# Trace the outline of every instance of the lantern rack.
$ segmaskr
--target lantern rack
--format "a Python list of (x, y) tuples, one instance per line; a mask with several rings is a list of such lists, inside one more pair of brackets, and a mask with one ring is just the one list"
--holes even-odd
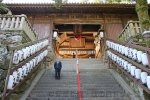
[(109, 68), (111, 68), (111, 65), (114, 64), (116, 66), (123, 72), (132, 80), (137, 84), (144, 90), (149, 94), (150, 94), (150, 59), (149, 55), (150, 51), (150, 48), (144, 47), (141, 46), (128, 43), (119, 42), (111, 39), (106, 39), (107, 50), (108, 60)]
[[(33, 41), (23, 44), (16, 46), (7, 46), (8, 51), (11, 53), (11, 58), (9, 64), (8, 70), (5, 82), (5, 85), (2, 97), (2, 100), (7, 100), (8, 97), (22, 84), (23, 84), (26, 79), (43, 63), (46, 62), (46, 58), (47, 58), (46, 56), (48, 52), (47, 48), (48, 46), (49, 41), (48, 38), (44, 38), (44, 39)], [(46, 43), (45, 45), (36, 51), (31, 55), (22, 61), (21, 61), (17, 64), (14, 65), (13, 63), (14, 55), (16, 50), (19, 50), (26, 47), (30, 47), (29, 46), (41, 43), (43, 43), (41, 42)], [(21, 68), (22, 70), (22, 75), (23, 73), (23, 65), (28, 64), (26, 63), (30, 63), (28, 62), (32, 60), (35, 58), (36, 59), (35, 62), (32, 61), (32, 68), (30, 64), (30, 67), (25, 66), (26, 70), (24, 71), (23, 80), (19, 79), (18, 83), (14, 83), (10, 82), (10, 83), (14, 85), (10, 85), (12, 86), (12, 89), (8, 88), (9, 86), (9, 82), (12, 76), (13, 76), (15, 71), (17, 71), (17, 69)], [(15, 82), (14, 79), (13, 82)], [(42, 41), (47, 41), (45, 42)], [(26, 76), (25, 74), (26, 72)]]

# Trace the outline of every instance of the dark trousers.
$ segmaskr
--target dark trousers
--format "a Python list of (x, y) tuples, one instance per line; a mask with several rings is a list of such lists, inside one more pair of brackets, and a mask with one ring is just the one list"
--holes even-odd
[(60, 73), (61, 69), (57, 69), (56, 67), (55, 72), (55, 79), (60, 79)]

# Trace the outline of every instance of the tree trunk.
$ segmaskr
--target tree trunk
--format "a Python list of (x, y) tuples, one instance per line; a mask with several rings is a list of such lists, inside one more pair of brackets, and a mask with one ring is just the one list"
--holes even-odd
[[(141, 31), (141, 35), (146, 29), (147, 31), (150, 30), (150, 21), (148, 13), (148, 7), (147, 0), (136, 0), (136, 10), (138, 17), (140, 25)], [(145, 39), (146, 45), (146, 47), (150, 47), (150, 40), (149, 39)]]
[(146, 30), (149, 30), (150, 25), (150, 21), (148, 13), (148, 7), (147, 0), (136, 0), (136, 10), (138, 17), (141, 29), (141, 33), (142, 33)]

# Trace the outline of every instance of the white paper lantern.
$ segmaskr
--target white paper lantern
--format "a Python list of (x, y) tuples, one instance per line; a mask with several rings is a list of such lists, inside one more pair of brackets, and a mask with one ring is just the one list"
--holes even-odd
[(125, 60), (123, 59), (121, 59), (121, 67), (124, 68), (124, 64)]
[(34, 66), (33, 61), (34, 60), (31, 60), (29, 61), (30, 65), (30, 69), (33, 69), (33, 64)]
[(116, 44), (115, 42), (113, 45), (113, 50), (115, 50)]
[(34, 44), (34, 48), (36, 54), (37, 51), (37, 44)]
[(17, 71), (14, 71), (12, 75), (13, 75), (14, 81), (14, 83), (18, 83), (18, 82), (17, 79), (18, 81), (17, 77), (18, 79)]
[(26, 63), (26, 73), (27, 75), (30, 71), (30, 64), (28, 63)]
[(26, 47), (27, 55), (27, 57), (29, 57), (31, 52), (29, 47)]
[(135, 69), (135, 77), (136, 79), (140, 79), (141, 69)]
[(57, 31), (54, 31), (53, 33), (53, 37), (56, 38), (57, 36)]
[(117, 51), (118, 44), (116, 42), (115, 47), (115, 51)]
[(48, 50), (45, 50), (45, 56), (47, 56), (48, 52)]
[(23, 66), (21, 67), (22, 69), (22, 80), (24, 78), (24, 74), (25, 70)]
[(128, 56), (128, 52), (129, 48), (127, 47), (125, 47), (125, 56)]
[(147, 76), (147, 81), (146, 79), (147, 82), (146, 83), (149, 90), (150, 88), (150, 76)]
[(99, 37), (102, 38), (104, 37), (104, 32), (101, 31), (99, 34)]
[(130, 63), (128, 63), (128, 68), (127, 72), (131, 72), (131, 68), (132, 64)]
[(21, 50), (16, 51), (19, 53), (19, 61), (22, 61), (23, 59), (23, 51)]
[(135, 71), (136, 67), (135, 66), (131, 66), (131, 70), (130, 73), (133, 77), (135, 75)]
[(19, 62), (19, 52), (15, 51), (14, 54), (13, 58), (13, 62), (14, 64), (18, 64)]
[(119, 45), (119, 53), (123, 52), (122, 51), (122, 45)]
[(18, 71), (18, 83), (22, 78), (23, 80), (23, 72), (22, 68), (18, 68), (17, 73)]
[(117, 57), (117, 55), (114, 55), (114, 60), (116, 63)]
[(22, 50), (24, 55), (23, 56), (24, 59), (28, 58), (27, 57), (27, 52), (26, 48), (23, 48)]
[(132, 48), (129, 48), (128, 55), (129, 58), (132, 58), (132, 54), (133, 50)]
[(141, 72), (140, 79), (141, 77), (141, 81), (144, 85), (145, 84), (147, 79), (148, 73), (146, 72)]
[(109, 46), (108, 43), (110, 41), (106, 40), (106, 45)]
[(41, 44), (37, 43), (37, 51), (41, 50), (40, 49), (40, 45)]
[(8, 89), (12, 90), (14, 85), (14, 79), (13, 75), (10, 75), (9, 78), (7, 88)]
[(142, 63), (144, 66), (149, 65), (147, 55), (148, 54), (144, 53), (141, 55), (142, 61)]
[(128, 62), (126, 61), (124, 61), (124, 69), (127, 70), (128, 68)]
[(137, 51), (137, 60), (139, 63), (142, 62), (142, 57), (141, 56), (143, 52), (141, 51)]
[(30, 50), (30, 55), (34, 54), (33, 53), (33, 47), (31, 46), (29, 46)]
[(132, 59), (135, 60), (137, 59), (137, 50), (135, 49), (134, 48), (132, 53), (133, 53)]
[(26, 76), (27, 76), (27, 65), (26, 64), (22, 66), (23, 72), (23, 77)]
[(32, 55), (31, 53), (32, 56), (35, 52), (35, 48), (34, 45), (31, 45), (32, 49), (32, 53), (31, 51)]
[(117, 64), (119, 64), (119, 61), (120, 57), (118, 55), (117, 60)]
[(108, 47), (110, 47), (110, 41), (108, 39), (107, 44), (108, 42)]
[(113, 46), (113, 42), (110, 42), (110, 47), (112, 50)]
[(46, 47), (49, 43), (49, 40), (47, 38), (46, 41), (46, 45), (45, 45)]
[(125, 46), (122, 46), (122, 48), (121, 52), (124, 56), (125, 52)]
[(35, 59), (33, 57), (32, 61), (33, 63), (33, 67), (32, 70), (35, 66)]

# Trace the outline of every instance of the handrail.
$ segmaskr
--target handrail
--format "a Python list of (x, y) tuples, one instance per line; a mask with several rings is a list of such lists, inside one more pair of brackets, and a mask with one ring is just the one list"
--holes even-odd
[(128, 21), (128, 22), (120, 34), (118, 34), (117, 39), (118, 40), (124, 42), (129, 42), (130, 40), (133, 36), (141, 34), (141, 30), (139, 25), (139, 21)]
[(48, 45), (47, 45), (40, 50), (36, 52), (26, 59), (17, 65), (14, 66), (16, 67), (12, 67), (12, 62), (15, 50), (19, 49), (18, 50), (24, 47), (32, 45), (37, 43), (46, 39), (47, 39), (49, 38), (44, 38), (44, 39), (33, 41), (20, 45), (16, 46), (9, 46), (7, 47), (8, 49), (12, 54), (11, 56), (12, 56), (10, 60), (8, 71), (5, 82), (5, 85), (3, 93), (2, 100), (6, 100), (10, 94), (11, 95), (24, 81), (25, 81), (36, 68), (37, 70), (37, 67), (41, 64), (42, 64), (45, 59), (45, 57), (33, 68), (27, 76), (25, 76), (23, 80), (21, 80), (18, 84), (17, 83), (11, 91), (10, 89), (8, 93), (6, 93), (9, 79), (10, 73), (11, 75), (13, 71), (14, 71), (29, 61), (36, 56), (42, 52), (47, 49)]
[(150, 52), (150, 48), (144, 47), (142, 46), (129, 43), (122, 42), (115, 40), (106, 38), (106, 40), (109, 40), (116, 43), (121, 44), (125, 46), (131, 47), (139, 49)]
[[(107, 50), (108, 50), (112, 53), (123, 59), (128, 62), (140, 69), (142, 70), (141, 72), (143, 71), (148, 73), (149, 75), (150, 73), (150, 69), (139, 63), (138, 63), (135, 61), (122, 54), (111, 48), (107, 46), (108, 47)], [(115, 65), (121, 70), (130, 78), (142, 88), (144, 89), (142, 90), (145, 90), (149, 95), (150, 93), (150, 89), (148, 89), (148, 87), (142, 83), (141, 82), (141, 81), (135, 78), (126, 71), (121, 67), (120, 66), (117, 62), (115, 62), (112, 58), (108, 56), (109, 64), (110, 67), (111, 63), (113, 63)], [(117, 44), (125, 46), (139, 50), (144, 51), (146, 52), (149, 65), (150, 67), (150, 58), (148, 54), (150, 53), (150, 48), (144, 47), (137, 45), (131, 44), (129, 43), (119, 42), (115, 40), (110, 39), (106, 39), (106, 41), (110, 41), (114, 43), (118, 43)]]

